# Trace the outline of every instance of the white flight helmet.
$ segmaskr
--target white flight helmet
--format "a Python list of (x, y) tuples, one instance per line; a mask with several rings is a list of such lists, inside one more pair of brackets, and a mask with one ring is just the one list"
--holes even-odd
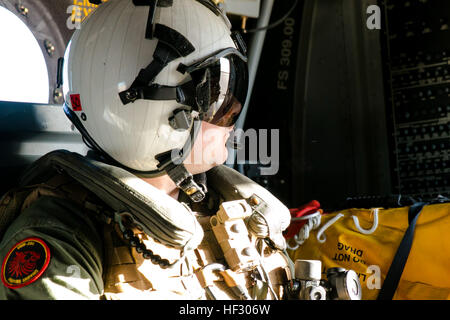
[(86, 142), (109, 162), (142, 176), (155, 176), (164, 171), (195, 201), (203, 200), (204, 194), (181, 163), (188, 154), (196, 134), (196, 119), (223, 126), (231, 126), (237, 118), (246, 99), (248, 84), (245, 46), (239, 34), (230, 31), (231, 24), (221, 10), (208, 0), (110, 0), (100, 5), (82, 24), (80, 29), (75, 31), (66, 51), (63, 70), (63, 86), (65, 98), (64, 111), (83, 136)]

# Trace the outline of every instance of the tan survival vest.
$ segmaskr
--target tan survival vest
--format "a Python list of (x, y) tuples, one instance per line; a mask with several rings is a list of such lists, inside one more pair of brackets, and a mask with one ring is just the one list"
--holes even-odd
[[(225, 166), (219, 166), (207, 172), (210, 191), (219, 207), (209, 208), (218, 213), (212, 215), (201, 211), (193, 212), (188, 206), (173, 199), (124, 170), (88, 159), (77, 154), (63, 150), (59, 150), (47, 154), (37, 161), (24, 173), (18, 188), (5, 195), (0, 202), (0, 235), (16, 216), (41, 195), (50, 195), (70, 199), (84, 206), (105, 223), (104, 233), (106, 252), (103, 299), (280, 299), (283, 295), (283, 287), (292, 276), (292, 264), (285, 252), (285, 242), (281, 233), (290, 223), (290, 211), (266, 190), (238, 172)], [(134, 238), (154, 254), (151, 259), (145, 259), (138, 247), (130, 245), (130, 240), (124, 238), (124, 227), (131, 231)], [(167, 260), (171, 266), (162, 268), (157, 259)], [(105, 214), (103, 204), (107, 204), (109, 214)]]
[[(196, 215), (203, 228), (204, 237), (200, 245), (186, 256), (186, 263), (170, 269), (164, 269), (145, 258), (126, 242), (117, 226), (105, 228), (105, 243), (107, 250), (104, 280), (104, 299), (173, 299), (217, 299), (222, 300), (239, 299), (242, 292), (236, 292), (236, 286), (243, 288), (248, 297), (253, 299), (280, 299), (283, 295), (283, 290), (288, 281), (290, 272), (288, 262), (285, 255), (279, 251), (272, 248), (263, 241), (260, 249), (261, 261), (255, 261), (254, 266), (249, 268), (245, 271), (240, 270), (236, 272), (229, 267), (221, 247), (210, 223), (211, 216)], [(179, 249), (170, 248), (156, 242), (135, 228), (135, 233), (144, 244), (156, 254), (170, 261), (176, 260), (180, 254)], [(240, 230), (244, 233), (239, 236), (251, 238), (247, 230)], [(258, 271), (262, 273), (262, 279), (257, 279)], [(255, 247), (255, 239), (249, 242)]]

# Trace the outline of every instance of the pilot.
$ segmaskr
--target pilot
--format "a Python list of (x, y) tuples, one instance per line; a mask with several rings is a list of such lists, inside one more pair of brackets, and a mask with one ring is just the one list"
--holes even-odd
[(2, 223), (0, 248), (1, 272), (0, 299), (282, 299), (292, 271), (292, 265), (285, 251), (286, 246), (282, 233), (290, 223), (290, 211), (266, 190), (223, 164), (227, 158), (226, 145), (246, 98), (248, 85), (246, 48), (238, 33), (231, 32), (230, 22), (220, 9), (208, 0), (183, 0), (137, 1), (111, 0), (99, 6), (73, 35), (64, 58), (64, 111), (92, 151), (85, 157), (64, 150), (52, 152), (37, 161), (24, 174), (20, 188), (5, 194), (0, 203), (1, 218), (9, 223)]

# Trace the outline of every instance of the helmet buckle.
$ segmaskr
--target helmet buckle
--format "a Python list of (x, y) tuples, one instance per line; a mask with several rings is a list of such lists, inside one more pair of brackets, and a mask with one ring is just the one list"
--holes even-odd
[(193, 119), (191, 115), (189, 110), (183, 109), (176, 109), (173, 116), (169, 118), (169, 123), (172, 128), (176, 130), (187, 130), (191, 127)]

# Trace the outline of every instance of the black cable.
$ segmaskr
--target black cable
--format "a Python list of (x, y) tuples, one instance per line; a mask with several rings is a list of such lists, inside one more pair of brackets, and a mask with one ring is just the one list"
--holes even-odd
[(262, 31), (267, 30), (274, 28), (284, 22), (290, 15), (296, 7), (298, 3), (298, 0), (295, 0), (293, 5), (285, 15), (281, 18), (275, 22), (266, 26), (261, 27), (247, 30), (248, 29), (242, 29), (242, 32), (245, 33), (250, 33)]

